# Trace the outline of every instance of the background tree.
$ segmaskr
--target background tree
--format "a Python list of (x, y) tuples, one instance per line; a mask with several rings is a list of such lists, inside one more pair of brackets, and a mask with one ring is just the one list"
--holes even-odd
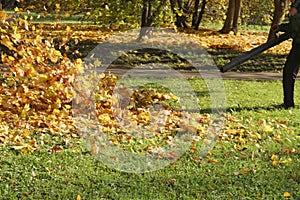
[(14, 0), (1, 0), (2, 9), (13, 9), (18, 6), (19, 2), (18, 4), (18, 1)]
[(238, 20), (240, 15), (241, 9), (241, 0), (229, 0), (229, 2), (226, 15), (226, 19), (224, 23), (223, 27), (220, 31), (220, 33), (228, 33), (231, 31), (232, 31), (236, 34), (238, 31)]
[(146, 36), (150, 30), (149, 28), (152, 26), (154, 21), (157, 17), (161, 11), (162, 7), (166, 4), (166, 0), (160, 0), (162, 1), (156, 0), (143, 0), (143, 5), (141, 21), (141, 28), (140, 35), (138, 39), (138, 40), (142, 40), (144, 36)]
[[(272, 27), (281, 23), (285, 14), (289, 4), (289, 0), (274, 0), (274, 6), (273, 19), (271, 25), (271, 27)], [(275, 37), (275, 33), (273, 29), (271, 28), (270, 29), (268, 37), (268, 40), (274, 39)]]
[[(39, 0), (18, 0), (21, 4), (23, 11), (29, 10), (35, 12), (47, 13), (41, 16), (48, 16), (54, 14), (64, 16), (78, 15), (83, 16), (81, 20), (87, 20), (105, 28), (128, 29), (149, 26), (174, 26), (185, 28), (193, 28), (197, 30), (202, 22), (206, 23), (223, 24), (221, 32), (228, 33), (231, 31), (237, 32), (238, 23), (245, 25), (271, 25), (273, 16), (275, 22), (278, 17), (273, 15), (274, 5), (277, 13), (281, 5), (289, 0), (253, 0), (249, 1), (233, 0), (213, 0), (209, 1), (205, 0), (154, 0), (150, 1), (146, 0), (103, 0), (99, 1), (93, 0), (63, 0), (65, 1), (49, 0), (45, 1)], [(8, 0), (0, 0), (4, 2), (8, 2)], [(222, 20), (226, 18), (225, 22)], [(17, 0), (12, 0), (16, 2)]]
[(195, 4), (192, 20), (192, 25), (196, 31), (197, 30), (198, 30), (204, 14), (205, 10), (205, 9), (207, 2), (206, 0), (202, 0), (200, 12), (199, 10), (200, 4), (200, 0), (196, 0), (195, 3)]
[[(191, 27), (197, 30), (199, 29), (199, 26), (201, 22), (204, 12), (207, 1), (205, 0), (199, 1), (201, 0), (189, 0), (185, 1), (181, 0), (170, 0), (171, 9), (176, 19), (175, 23), (176, 27), (181, 28), (189, 28)], [(192, 24), (190, 26), (190, 22), (191, 20)]]

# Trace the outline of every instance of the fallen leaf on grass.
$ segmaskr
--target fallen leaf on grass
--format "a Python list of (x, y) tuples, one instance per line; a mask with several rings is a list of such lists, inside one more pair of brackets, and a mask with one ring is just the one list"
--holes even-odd
[(81, 196), (79, 195), (77, 195), (76, 198), (76, 200), (81, 200)]
[(208, 163), (217, 163), (219, 161), (216, 159), (210, 159), (209, 158)]
[(277, 163), (277, 159), (278, 159), (277, 155), (272, 154), (271, 158), (272, 164), (272, 165), (276, 165)]
[(283, 196), (286, 198), (290, 198), (291, 196), (292, 195), (288, 192), (284, 192)]
[(57, 152), (62, 152), (65, 150), (60, 146), (52, 146), (50, 149), (50, 151)]
[(273, 130), (273, 128), (269, 125), (265, 125), (263, 131), (266, 132), (272, 132)]
[(244, 168), (243, 170), (242, 168), (242, 170), (238, 172), (234, 172), (234, 175), (241, 175), (245, 174), (249, 172), (249, 170)]

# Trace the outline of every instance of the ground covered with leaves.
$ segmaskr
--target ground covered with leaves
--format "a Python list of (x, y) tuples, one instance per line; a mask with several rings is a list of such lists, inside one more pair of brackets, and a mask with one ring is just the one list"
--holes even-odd
[[(98, 44), (117, 32), (110, 30), (101, 30), (95, 26), (84, 26), (32, 24), (25, 20), (18, 20), (14, 22), (1, 24), (2, 68), (0, 95), (0, 132), (1, 156), (0, 193), (4, 198), (55, 198), (59, 199), (122, 198), (134, 199), (151, 198), (159, 199), (190, 198), (199, 198), (218, 199), (243, 197), (248, 198), (296, 198), (300, 196), (300, 175), (297, 168), (300, 159), (298, 126), (299, 108), (288, 110), (277, 110), (271, 105), (281, 103), (282, 95), (276, 95), (281, 89), (281, 83), (276, 81), (265, 82), (253, 81), (225, 81), (227, 111), (221, 114), (225, 120), (219, 135), (214, 135), (213, 140), (217, 142), (212, 150), (199, 155), (203, 146), (207, 145), (207, 139), (209, 123), (213, 118), (209, 101), (210, 96), (204, 81), (200, 78), (192, 78), (187, 80), (193, 88), (198, 97), (201, 108), (199, 112), (188, 112), (178, 108), (180, 98), (167, 89), (153, 85), (136, 89), (130, 94), (125, 106), (127, 113), (122, 112), (122, 105), (114, 105), (114, 90), (119, 78), (111, 74), (101, 74), (98, 78), (97, 91), (93, 97), (81, 95), (82, 88), (74, 87), (74, 78), (86, 70), (82, 63), (83, 58)], [(91, 155), (99, 155), (104, 147), (101, 136), (97, 133), (87, 136), (79, 134), (79, 129), (74, 124), (72, 107), (77, 100), (84, 103), (82, 107), (91, 110), (90, 101), (94, 101), (97, 115), (94, 119), (101, 124), (101, 134), (106, 134), (108, 144), (129, 152), (143, 155), (148, 154), (163, 160), (168, 160), (173, 164), (163, 169), (152, 173), (130, 174), (107, 168)], [(219, 66), (227, 62), (235, 56), (265, 42), (267, 33), (243, 31), (238, 35), (220, 35), (214, 30), (203, 30), (195, 32), (185, 32), (210, 52)], [(289, 49), (291, 42), (287, 41), (268, 51), (259, 57), (238, 69), (244, 71), (256, 71), (260, 69), (275, 71), (283, 64), (282, 60)], [(194, 133), (183, 139), (191, 143), (186, 154), (180, 155), (173, 152), (163, 152), (160, 147), (174, 147), (176, 134)], [(163, 113), (165, 125), (154, 126), (149, 122), (160, 118)], [(148, 61), (151, 57), (145, 55), (132, 57), (140, 59), (141, 63)], [(128, 60), (124, 59), (119, 60), (119, 66), (128, 67)], [(136, 132), (136, 127), (148, 131), (144, 133)], [(123, 119), (121, 127), (118, 121), (118, 116)], [(88, 145), (82, 142), (82, 138), (88, 140)], [(159, 110), (154, 109), (158, 102)], [(92, 65), (100, 65), (97, 61)]]

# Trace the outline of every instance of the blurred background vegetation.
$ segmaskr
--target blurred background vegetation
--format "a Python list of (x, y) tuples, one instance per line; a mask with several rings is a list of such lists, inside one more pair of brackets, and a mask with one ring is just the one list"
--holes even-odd
[(58, 20), (64, 17), (71, 17), (77, 16), (80, 21), (87, 21), (98, 24), (104, 27), (123, 28), (135, 28), (143, 25), (150, 26), (168, 27), (172, 26), (176, 27), (191, 28), (198, 29), (200, 24), (213, 23), (223, 25), (228, 17), (230, 8), (234, 10), (234, 5), (238, 16), (238, 25), (271, 25), (274, 14), (274, 9), (277, 2), (285, 7), (289, 0), (253, 0), (249, 1), (241, 0), (155, 0), (65, 0), (61, 1), (53, 0), (44, 1), (40, 0), (1, 0), (2, 9), (11, 10), (18, 6), (19, 11), (24, 11), (38, 13), (42, 13), (42, 16), (55, 15)]

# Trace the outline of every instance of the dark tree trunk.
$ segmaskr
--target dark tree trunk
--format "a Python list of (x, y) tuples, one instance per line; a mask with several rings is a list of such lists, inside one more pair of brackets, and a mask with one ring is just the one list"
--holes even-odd
[[(289, 0), (274, 0), (274, 8), (273, 17), (272, 21), (271, 26), (272, 27), (281, 23), (286, 10), (287, 10), (289, 4)], [(276, 37), (275, 33), (276, 34), (272, 28), (271, 27), (269, 33), (268, 37), (268, 41), (275, 38)]]
[(143, 0), (143, 9), (142, 14), (141, 29), (140, 34), (138, 40), (142, 40), (144, 36), (148, 35), (147, 34), (148, 28), (151, 26), (152, 22), (152, 0)]
[[(195, 21), (195, 23), (193, 23), (193, 25), (194, 29), (197, 30), (198, 30), (202, 19), (203, 15), (205, 11), (205, 7), (207, 2), (206, 0), (202, 0), (201, 10), (200, 10), (198, 15), (199, 4), (199, 0), (197, 0), (195, 3), (195, 12), (197, 12), (193, 17), (193, 22)], [(195, 19), (194, 18), (195, 16)]]
[[(172, 11), (175, 15), (176, 19), (175, 23), (176, 27), (180, 28), (185, 27), (183, 28), (188, 28), (187, 16), (186, 15), (188, 11), (189, 13), (190, 8), (190, 4), (194, 1), (190, 1), (185, 5), (183, 7), (183, 3), (182, 0), (170, 0), (171, 8)], [(177, 12), (180, 11), (180, 14)], [(175, 9), (177, 6), (177, 10)]]
[(192, 26), (195, 27), (198, 17), (198, 13), (200, 2), (200, 0), (195, 0), (194, 9), (192, 17)]
[(235, 0), (235, 7), (232, 26), (232, 31), (236, 34), (238, 31), (238, 20), (240, 15), (241, 9), (241, 0)]
[(17, 7), (17, 3), (19, 3), (15, 0), (1, 0), (2, 9), (15, 9), (13, 8)]
[(229, 4), (227, 9), (226, 18), (226, 19), (222, 28), (220, 31), (220, 33), (229, 33), (231, 30), (233, 18), (235, 6), (235, 0), (229, 0)]
[(238, 20), (240, 15), (241, 7), (241, 0), (229, 0), (229, 3), (226, 15), (226, 19), (224, 23), (223, 28), (218, 32), (223, 33), (227, 34), (231, 31), (233, 31), (236, 35), (238, 28)]
[[(156, 16), (160, 13), (161, 9), (161, 8), (164, 4), (165, 6), (166, 0), (160, 0), (162, 1), (154, 0), (143, 0), (143, 7), (142, 14), (141, 29), (140, 34), (138, 40), (142, 40), (144, 36), (145, 36), (150, 32), (151, 28), (151, 27)], [(156, 7), (154, 10), (154, 5), (155, 3), (159, 3)]]

